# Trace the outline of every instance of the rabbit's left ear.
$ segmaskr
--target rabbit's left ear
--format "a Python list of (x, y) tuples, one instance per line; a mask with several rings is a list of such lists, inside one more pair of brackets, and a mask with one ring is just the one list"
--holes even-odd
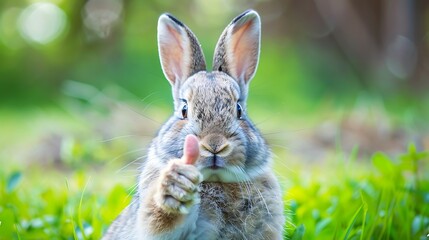
[(226, 28), (222, 34), (217, 44), (215, 51), (213, 63), (213, 70), (227, 73), (229, 75), (238, 81), (240, 85), (246, 85), (254, 76), (258, 63), (260, 48), (261, 24), (259, 15), (253, 10), (248, 10), (235, 18)]
[(175, 89), (179, 88), (186, 79), (195, 73), (201, 71), (206, 70), (206, 67), (203, 52), (197, 39), (188, 27), (171, 15), (169, 14), (162, 14), (159, 19), (158, 24), (158, 44), (161, 63), (163, 71), (166, 77)]

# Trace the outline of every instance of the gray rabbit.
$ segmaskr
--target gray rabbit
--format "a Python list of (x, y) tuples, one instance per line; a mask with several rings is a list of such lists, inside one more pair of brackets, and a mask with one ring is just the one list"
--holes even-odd
[(267, 144), (246, 114), (246, 100), (248, 93), (248, 86), (257, 68), (260, 48), (260, 18), (256, 11), (248, 10), (238, 16), (226, 27), (216, 46), (212, 71), (207, 71), (204, 56), (198, 40), (188, 27), (169, 14), (161, 15), (158, 22), (158, 39), (159, 51), (163, 72), (171, 84), (174, 101), (175, 113), (163, 126), (151, 144), (139, 180), (138, 192), (131, 203), (111, 225), (103, 239), (250, 239), (282, 239), (285, 219), (284, 214), (281, 189), (271, 169), (271, 155)]

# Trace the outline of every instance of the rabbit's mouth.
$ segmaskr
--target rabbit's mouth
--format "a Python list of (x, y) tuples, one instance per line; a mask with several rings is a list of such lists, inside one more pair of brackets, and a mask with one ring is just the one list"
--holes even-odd
[(200, 165), (202, 168), (201, 173), (202, 171), (204, 181), (209, 182), (222, 182), (222, 177), (224, 174), (225, 163), (225, 159), (215, 154), (211, 155), (213, 156), (206, 157), (201, 160), (200, 161)]
[(218, 170), (225, 167), (226, 166), (226, 162), (224, 158), (217, 155), (218, 154), (214, 154), (211, 156), (207, 157), (200, 161), (201, 166), (204, 168), (208, 168), (212, 170)]
[(215, 154), (213, 156), (204, 158), (199, 161), (199, 165), (200, 171), (203, 176), (204, 182), (227, 182), (231, 183), (247, 181), (249, 180), (248, 174), (240, 167), (226, 164), (226, 159)]

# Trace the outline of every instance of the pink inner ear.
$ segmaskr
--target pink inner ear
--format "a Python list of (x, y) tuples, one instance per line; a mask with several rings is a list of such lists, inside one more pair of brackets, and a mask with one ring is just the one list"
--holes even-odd
[(162, 36), (160, 47), (160, 51), (162, 56), (163, 66), (164, 70), (170, 81), (174, 84), (177, 79), (184, 76), (183, 68), (185, 64), (183, 60), (184, 55), (184, 51), (181, 34), (173, 27), (169, 25), (166, 26), (167, 34)]
[(158, 23), (158, 47), (163, 73), (172, 85), (174, 85), (176, 90), (181, 86), (184, 81), (189, 77), (191, 73), (206, 69), (206, 67), (203, 53), (197, 39), (191, 31), (182, 23), (170, 15), (164, 14), (160, 16)]
[(229, 63), (232, 68), (232, 72), (234, 73), (237, 78), (243, 78), (247, 82), (249, 81), (252, 75), (255, 70), (257, 62), (257, 53), (259, 45), (259, 38), (257, 30), (255, 31), (254, 21), (252, 20), (242, 25), (238, 28), (233, 30), (231, 38), (231, 48), (229, 49), (231, 53), (231, 62)]

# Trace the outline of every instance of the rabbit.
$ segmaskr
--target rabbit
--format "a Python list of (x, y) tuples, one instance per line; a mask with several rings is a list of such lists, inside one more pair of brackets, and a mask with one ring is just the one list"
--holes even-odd
[(109, 227), (103, 239), (259, 239), (282, 239), (285, 220), (281, 188), (271, 168), (271, 153), (266, 142), (247, 116), (246, 107), (249, 82), (253, 78), (259, 61), (261, 28), (260, 18), (255, 10), (247, 10), (238, 16), (225, 28), (216, 46), (212, 71), (207, 71), (204, 56), (198, 40), (189, 28), (170, 14), (161, 14), (158, 23), (158, 47), (163, 73), (171, 85), (175, 112), (163, 126), (150, 145), (147, 158), (143, 165), (138, 184), (138, 191), (132, 202)]

